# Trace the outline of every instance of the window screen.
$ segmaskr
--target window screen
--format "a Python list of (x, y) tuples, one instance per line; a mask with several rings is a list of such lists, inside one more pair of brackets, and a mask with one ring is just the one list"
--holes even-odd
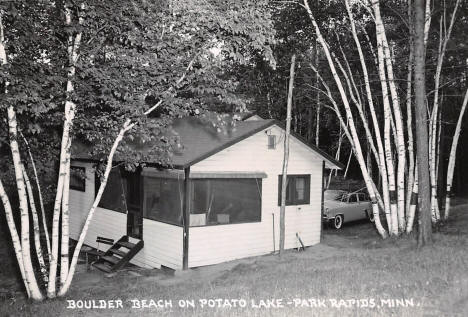
[[(295, 205), (310, 204), (310, 175), (287, 175), (286, 200), (286, 205)], [(278, 180), (278, 206), (282, 205), (281, 204), (282, 177), (283, 175), (279, 175)]]
[(85, 168), (81, 167), (71, 166), (70, 169), (70, 189), (85, 192), (86, 176), (85, 172), (86, 172)]
[(262, 180), (255, 178), (244, 179), (234, 178), (232, 179), (194, 179), (192, 182), (192, 189), (190, 223), (191, 226), (195, 226), (257, 222), (261, 222), (261, 206)]
[[(125, 179), (123, 179), (119, 168), (113, 168), (110, 173), (108, 179), (107, 184), (100, 201), (98, 206), (103, 208), (119, 212), (126, 213), (127, 211), (127, 204), (125, 195), (126, 191), (126, 183)], [(96, 186), (96, 191), (98, 190), (98, 186)], [(97, 175), (94, 177), (98, 177)]]
[(161, 178), (149, 176), (144, 176), (143, 182), (144, 182), (143, 214), (145, 218), (177, 225), (182, 225), (182, 216), (184, 196), (184, 179), (165, 178)]

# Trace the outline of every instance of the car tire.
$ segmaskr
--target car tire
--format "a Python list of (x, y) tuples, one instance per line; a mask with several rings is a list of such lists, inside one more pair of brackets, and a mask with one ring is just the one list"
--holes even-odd
[(370, 212), (366, 210), (367, 215), (370, 222), (373, 223), (374, 223), (375, 220), (373, 212)]
[(333, 221), (333, 227), (336, 229), (341, 229), (341, 228), (343, 224), (343, 215), (336, 215)]

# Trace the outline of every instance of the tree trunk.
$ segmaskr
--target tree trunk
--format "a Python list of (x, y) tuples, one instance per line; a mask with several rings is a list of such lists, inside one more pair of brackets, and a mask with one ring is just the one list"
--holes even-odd
[[(319, 145), (320, 137), (320, 115), (321, 111), (320, 98), (320, 94), (317, 90), (316, 99), (316, 114), (315, 135), (315, 144), (318, 148)], [(315, 41), (316, 52), (315, 55), (315, 65), (318, 69), (319, 65), (319, 52), (318, 50), (319, 48), (317, 44), (317, 41)], [(317, 77), (316, 76), (315, 84), (316, 82), (316, 86), (318, 86), (319, 81)]]
[(70, 175), (70, 150), (68, 147), (67, 154), (67, 165), (65, 169), (65, 172), (69, 174), (64, 177), (64, 185), (62, 199), (61, 227), (61, 250), (60, 279), (60, 284), (62, 287), (67, 278), (69, 266), (69, 197)]
[(46, 241), (47, 251), (47, 255), (50, 263), (50, 258), (51, 250), (50, 241), (44, 206), (41, 186), (40, 183), (38, 174), (33, 156), (28, 142), (24, 135), (20, 132), (21, 135), (26, 146), (27, 151), (31, 161), (31, 166), (33, 170), (39, 199), (41, 214), (41, 218)]
[(291, 109), (292, 105), (293, 93), (295, 70), (295, 61), (296, 57), (294, 53), (291, 58), (290, 74), (288, 90), (287, 108), (286, 127), (284, 143), (284, 154), (282, 172), (282, 177), (280, 217), (280, 240), (279, 251), (280, 255), (284, 250), (285, 244), (285, 218), (286, 200), (287, 178), (287, 173), (289, 154), (289, 143), (291, 115)]
[[(407, 142), (408, 154), (408, 179), (407, 184), (406, 205), (405, 210), (409, 213), (411, 213), (410, 208), (412, 199), (412, 195), (415, 179), (415, 175), (414, 142), (413, 137), (412, 108), (412, 89), (413, 57), (413, 31), (411, 27), (410, 28), (410, 40), (409, 55), (407, 73), (406, 105), (407, 122), (407, 132), (408, 138)], [(409, 25), (411, 26), (413, 24), (413, 20), (412, 5), (411, 0), (408, 0), (408, 13)], [(406, 232), (408, 232), (409, 227), (411, 227), (407, 224)], [(411, 217), (407, 214), (407, 221)]]
[(450, 210), (451, 190), (456, 159), (457, 153), (457, 148), (461, 130), (461, 126), (463, 121), (463, 117), (467, 107), (468, 101), (468, 90), (467, 88), (456, 126), (452, 142), (450, 153), (448, 166), (447, 170), (446, 191), (445, 210), (444, 217), (446, 220), (449, 216)]
[(9, 106), (7, 111), (8, 113), (8, 119), (10, 142), (10, 146), (13, 160), (16, 182), (19, 201), (19, 208), (21, 216), (21, 243), (24, 269), (26, 280), (30, 293), (30, 297), (35, 300), (42, 300), (43, 298), (41, 293), (35, 276), (30, 253), (29, 211), (26, 190), (23, 175), (21, 159), (17, 139), (18, 139), (17, 130), (17, 122), (15, 110), (12, 106)]
[(39, 223), (36, 206), (35, 205), (34, 196), (33, 192), (27, 172), (24, 165), (20, 164), (23, 171), (23, 175), (26, 186), (28, 199), (32, 217), (33, 221), (33, 232), (36, 254), (40, 268), (43, 278), (44, 285), (47, 286), (48, 280), (48, 273), (44, 259), (40, 239), (40, 230)]
[(408, 209), (408, 213), (406, 225), (406, 233), (411, 233), (413, 229), (414, 219), (418, 201), (418, 186), (419, 188), (418, 180), (418, 176), (417, 163), (416, 161), (416, 166), (414, 170), (413, 183), (409, 207)]
[[(438, 184), (437, 179), (437, 153), (436, 149), (437, 145), (437, 138), (438, 132), (437, 125), (439, 114), (439, 93), (441, 73), (445, 54), (448, 42), (451, 36), (460, 0), (457, 0), (452, 14), (448, 30), (444, 37), (442, 34), (442, 21), (441, 19), (440, 34), (440, 41), (437, 62), (435, 77), (433, 106), (430, 121), (430, 130), (429, 134), (430, 146), (429, 158), (431, 182), (431, 208), (433, 221), (437, 221), (440, 219), (440, 215), (437, 194), (437, 188)], [(445, 14), (443, 16), (445, 19)]]
[(413, 10), (415, 18), (414, 23), (414, 71), (415, 111), (415, 118), (418, 123), (416, 126), (416, 134), (418, 181), (418, 203), (419, 217), (418, 222), (419, 226), (418, 241), (418, 246), (422, 247), (432, 241), (431, 212), (431, 200), (429, 166), (429, 158), (427, 116), (425, 82), (425, 56), (424, 33), (425, 11), (425, 0), (414, 0), (413, 6)]

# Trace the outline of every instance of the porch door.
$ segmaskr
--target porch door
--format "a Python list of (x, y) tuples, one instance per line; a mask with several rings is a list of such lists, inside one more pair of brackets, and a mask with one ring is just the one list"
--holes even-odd
[(127, 183), (127, 187), (126, 198), (128, 214), (127, 215), (127, 235), (139, 239), (143, 239), (143, 210), (141, 202), (142, 194), (142, 186), (141, 169), (137, 169), (137, 171), (133, 172), (124, 172), (125, 178)]

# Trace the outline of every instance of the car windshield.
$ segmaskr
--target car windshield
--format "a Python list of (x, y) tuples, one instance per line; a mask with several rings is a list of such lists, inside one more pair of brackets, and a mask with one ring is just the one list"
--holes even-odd
[(330, 200), (341, 201), (343, 196), (347, 195), (346, 194), (346, 193), (340, 190), (326, 190), (324, 193), (324, 200)]

